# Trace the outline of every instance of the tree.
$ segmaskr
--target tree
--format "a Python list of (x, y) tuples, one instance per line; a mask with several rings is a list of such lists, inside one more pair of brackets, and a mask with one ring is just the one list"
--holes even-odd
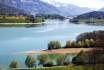
[(61, 48), (61, 43), (59, 41), (55, 41), (55, 49), (57, 49)]
[(70, 59), (69, 59), (67, 54), (61, 54), (57, 57), (56, 62), (58, 66), (61, 66), (68, 65), (70, 63)]
[(45, 67), (50, 67), (54, 65), (55, 64), (51, 61), (50, 61), (46, 63), (42, 66)]
[(28, 55), (25, 61), (25, 63), (28, 68), (33, 68), (31, 67), (35, 66), (35, 64), (36, 60), (34, 56)]
[(81, 48), (82, 47), (82, 43), (83, 42), (79, 41), (77, 43), (77, 48)]
[(104, 70), (104, 46), (100, 47), (99, 49), (99, 47), (95, 47), (91, 49), (91, 50), (86, 53), (88, 53), (87, 56), (88, 60), (87, 58), (87, 64), (86, 64), (82, 67), (84, 67), (84, 70), (88, 70), (90, 68), (92, 70)]
[(48, 44), (48, 50), (57, 49), (61, 48), (61, 43), (58, 41), (50, 41)]
[(84, 41), (80, 41), (82, 42), (82, 46), (84, 49), (85, 44)]
[(70, 22), (79, 22), (79, 19), (76, 17), (72, 18), (74, 19), (70, 19)]
[(71, 45), (72, 45), (72, 48), (75, 48), (77, 45), (75, 41), (73, 41)]
[(91, 39), (89, 41), (90, 47), (94, 47), (95, 42), (93, 41), (95, 40)]
[(48, 55), (46, 54), (41, 54), (37, 56), (37, 61), (38, 59), (39, 63), (38, 65), (44, 65), (48, 60)]
[(87, 56), (86, 52), (84, 52), (83, 50), (81, 51), (80, 52), (77, 56), (72, 59), (72, 63), (74, 64), (81, 65), (85, 63), (86, 56)]
[(88, 48), (90, 47), (89, 40), (87, 39), (85, 39), (85, 47)]
[(66, 42), (66, 48), (71, 48), (72, 45), (70, 40)]
[(12, 68), (18, 68), (18, 62), (13, 60), (10, 64), (9, 67)]

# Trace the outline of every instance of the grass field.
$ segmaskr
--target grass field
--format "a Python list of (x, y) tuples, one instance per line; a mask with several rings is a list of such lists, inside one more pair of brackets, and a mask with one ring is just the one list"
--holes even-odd
[(16, 69), (19, 70), (83, 70), (83, 67), (81, 66), (68, 66), (64, 67), (54, 67), (46, 68), (42, 68), (30, 69)]
[(0, 23), (30, 23), (32, 21), (28, 20), (27, 20), (23, 18), (19, 18), (7, 17), (8, 18), (3, 19), (5, 18), (0, 18)]
[(104, 23), (104, 19), (99, 20), (101, 19), (80, 19), (79, 22), (85, 22), (90, 21), (92, 23)]
[[(7, 16), (6, 19), (19, 19), (21, 18), (20, 17), (10, 16), (12, 17)], [(25, 17), (21, 17), (23, 19), (27, 18)], [(1, 18), (2, 18), (4, 17), (0, 17)]]

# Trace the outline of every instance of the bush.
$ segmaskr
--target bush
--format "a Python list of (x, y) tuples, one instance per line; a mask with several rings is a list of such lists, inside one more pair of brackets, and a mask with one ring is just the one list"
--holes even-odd
[(12, 68), (18, 68), (18, 62), (13, 60), (10, 64), (9, 67)]
[(47, 62), (47, 63), (42, 66), (44, 67), (52, 67), (54, 63), (51, 61)]
[(87, 57), (86, 58), (87, 54), (87, 53), (82, 50), (81, 52), (80, 50), (80, 52), (77, 56), (72, 59), (72, 63), (78, 65), (83, 65), (84, 64)]
[(70, 64), (70, 59), (67, 54), (61, 54), (57, 57), (56, 61), (56, 64), (59, 66), (66, 66)]

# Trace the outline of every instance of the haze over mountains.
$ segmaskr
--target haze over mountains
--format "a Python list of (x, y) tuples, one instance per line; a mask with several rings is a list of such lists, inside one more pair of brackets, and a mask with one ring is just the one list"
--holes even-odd
[(99, 9), (99, 11), (104, 11), (104, 6), (103, 8)]
[(37, 13), (46, 14), (54, 14), (69, 15), (77, 15), (89, 12), (97, 10), (95, 9), (84, 7), (80, 7), (72, 4), (66, 3), (55, 2), (54, 0), (0, 0), (0, 5), (5, 5), (9, 7), (9, 8), (13, 7), (11, 8), (16, 8), (17, 10), (17, 8), (22, 11), (19, 12), (23, 12), (23, 10), (30, 12), (32, 14), (39, 14)]

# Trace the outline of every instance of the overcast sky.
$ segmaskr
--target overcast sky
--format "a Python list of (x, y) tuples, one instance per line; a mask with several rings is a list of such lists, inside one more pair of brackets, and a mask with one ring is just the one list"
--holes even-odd
[(77, 5), (81, 7), (86, 7), (95, 8), (99, 8), (97, 9), (104, 7), (104, 0), (55, 0), (55, 1), (67, 3), (73, 4)]

